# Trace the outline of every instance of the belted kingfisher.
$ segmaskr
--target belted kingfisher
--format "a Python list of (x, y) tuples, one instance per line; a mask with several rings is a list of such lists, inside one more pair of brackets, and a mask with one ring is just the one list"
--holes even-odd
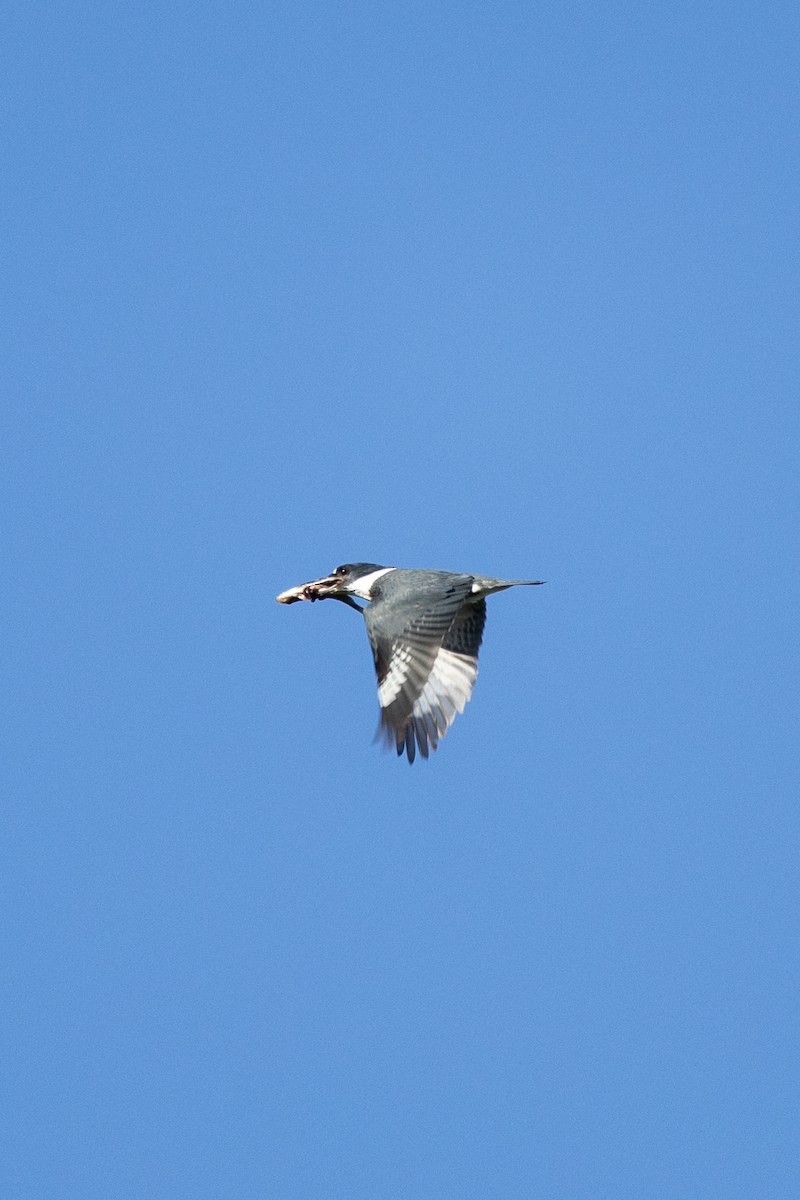
[[(337, 599), (363, 613), (375, 665), (381, 711), (379, 734), (412, 764), (417, 750), (426, 759), (469, 700), (477, 674), (477, 659), (486, 617), (485, 596), (518, 585), (539, 585), (543, 580), (511, 580), (433, 570), (396, 568), (361, 562), (339, 566), (328, 576), (282, 591), (275, 599), (286, 605), (302, 600)], [(354, 596), (369, 602), (363, 608), (352, 600)]]

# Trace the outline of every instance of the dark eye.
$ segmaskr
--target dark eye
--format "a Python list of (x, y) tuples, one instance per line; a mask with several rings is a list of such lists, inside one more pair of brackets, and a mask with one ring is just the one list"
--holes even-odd
[(335, 575), (343, 576), (347, 574), (347, 567), (343, 565), (336, 568), (334, 572)]

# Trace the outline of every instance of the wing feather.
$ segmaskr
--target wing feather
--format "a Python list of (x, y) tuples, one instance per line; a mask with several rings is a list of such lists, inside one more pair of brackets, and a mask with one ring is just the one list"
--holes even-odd
[(486, 616), (485, 599), (474, 599), (471, 591), (472, 577), (462, 575), (444, 596), (437, 592), (416, 597), (412, 612), (406, 615), (406, 607), (384, 601), (376, 615), (371, 604), (363, 611), (375, 662), (381, 711), (379, 735), (412, 763), (417, 750), (426, 759), (469, 700), (477, 675), (477, 662)]

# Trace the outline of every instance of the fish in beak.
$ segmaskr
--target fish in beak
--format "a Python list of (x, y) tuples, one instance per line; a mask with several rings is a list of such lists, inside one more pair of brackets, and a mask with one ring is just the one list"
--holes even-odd
[(294, 587), (280, 593), (276, 598), (277, 602), (284, 604), (290, 604), (303, 600), (309, 600), (313, 601), (329, 598), (341, 601), (361, 613), (362, 609), (352, 598), (346, 586), (346, 580), (350, 569), (346, 567), (341, 567), (327, 576)]
[(338, 574), (324, 575), (318, 580), (313, 580), (308, 583), (299, 583), (296, 588), (289, 588), (275, 597), (279, 604), (296, 604), (296, 600), (343, 600), (349, 598), (342, 588), (343, 580), (341, 570)]
[(335, 590), (342, 581), (334, 575), (330, 575), (287, 589), (276, 596), (277, 603), (290, 604), (303, 600), (309, 600), (313, 601), (326, 598), (338, 598)]

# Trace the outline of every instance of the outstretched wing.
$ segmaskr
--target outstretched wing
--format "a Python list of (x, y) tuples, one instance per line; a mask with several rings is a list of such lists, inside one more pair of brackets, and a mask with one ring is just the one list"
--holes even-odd
[(437, 589), (417, 594), (410, 615), (407, 602), (393, 604), (390, 594), (382, 600), (377, 618), (371, 605), (363, 611), (377, 674), (381, 721), (379, 731), (389, 745), (395, 744), (399, 756), (405, 751), (410, 762), (414, 761), (417, 747), (424, 758), (437, 746), (458, 713), (462, 712), (471, 694), (477, 674), (477, 661), (486, 615), (485, 600), (472, 598), (473, 576), (459, 576), (443, 594)]

